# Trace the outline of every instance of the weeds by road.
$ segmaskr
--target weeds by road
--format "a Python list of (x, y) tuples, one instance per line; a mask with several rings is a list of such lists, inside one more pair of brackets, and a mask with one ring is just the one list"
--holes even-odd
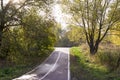
[[(88, 50), (85, 50), (88, 48), (81, 46), (83, 47), (75, 47), (71, 48), (71, 58), (70, 56), (71, 60), (71, 67), (70, 65), (71, 69), (71, 80), (120, 80), (120, 74), (119, 70), (116, 70), (111, 72), (109, 68), (104, 64), (101, 64), (99, 60), (98, 61), (98, 57), (94, 56), (92, 56), (88, 55), (88, 51), (87, 53)], [(104, 52), (106, 51), (101, 50)]]
[[(12, 79), (20, 76), (31, 70), (37, 66), (45, 60), (50, 54), (48, 53), (40, 56), (36, 56), (32, 57), (34, 56), (30, 56), (28, 57), (22, 59), (24, 60), (20, 60), (25, 62), (17, 63), (19, 64), (9, 63), (5, 63), (1, 65), (3, 66), (0, 66), (0, 80), (12, 80)], [(5, 65), (6, 64), (8, 65)]]

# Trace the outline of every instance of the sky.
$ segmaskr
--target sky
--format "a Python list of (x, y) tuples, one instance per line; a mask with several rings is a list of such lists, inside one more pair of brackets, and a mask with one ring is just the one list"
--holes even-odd
[[(62, 12), (62, 8), (61, 8), (60, 4), (55, 3), (55, 5), (53, 7), (53, 11), (52, 12), (54, 13), (52, 13), (56, 21), (60, 24), (61, 24), (63, 30), (64, 29), (66, 28), (68, 19), (69, 19), (69, 15), (66, 14)], [(8, 3), (9, 0), (3, 0), (5, 5), (7, 3)], [(19, 1), (22, 1), (20, 0), (14, 0), (14, 4), (15, 3)], [(55, 1), (57, 2), (58, 0)]]
[[(9, 0), (3, 0), (4, 4), (5, 4), (9, 2)], [(13, 3), (15, 3), (19, 1), (23, 1), (21, 0), (13, 0)]]
[(54, 16), (56, 21), (61, 24), (62, 28), (65, 28), (67, 25), (65, 21), (64, 15), (65, 16), (62, 12), (61, 6), (58, 4), (57, 4), (53, 6), (53, 16)]
[(53, 7), (53, 16), (54, 16), (56, 21), (60, 24), (61, 24), (62, 28), (62, 29), (66, 29), (66, 28), (68, 25), (69, 19), (71, 18), (70, 15), (67, 14), (62, 12), (62, 9), (60, 4), (55, 4)]

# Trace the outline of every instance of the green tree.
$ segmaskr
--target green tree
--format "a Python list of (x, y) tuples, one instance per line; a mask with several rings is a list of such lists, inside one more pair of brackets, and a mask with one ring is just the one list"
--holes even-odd
[(39, 11), (40, 10), (41, 12), (44, 8), (44, 11), (48, 11), (50, 9), (49, 5), (52, 4), (52, 0), (19, 0), (18, 2), (14, 2), (14, 0), (8, 0), (8, 3), (4, 2), (7, 0), (0, 0), (0, 54), (3, 55), (4, 55), (3, 52), (1, 52), (4, 47), (3, 47), (5, 44), (3, 40), (4, 40), (6, 39), (2, 39), (7, 36), (8, 37), (10, 37), (6, 35), (5, 37), (5, 34), (9, 32), (9, 28), (11, 30), (12, 28), (18, 26), (23, 25), (24, 27), (24, 23), (23, 21), (24, 17), (31, 8), (34, 7)]
[(28, 11), (26, 15), (24, 15), (24, 19), (22, 19), (22, 21), (24, 24), (25, 25), (14, 27), (9, 29), (9, 31), (4, 32), (3, 35), (4, 39), (3, 37), (2, 47), (1, 50), (2, 54), (0, 54), (0, 59), (6, 59), (13, 62), (17, 62), (21, 60), (20, 59), (24, 58), (25, 56), (27, 57), (32, 56), (32, 57), (36, 56), (40, 56), (48, 53), (52, 50), (53, 50), (54, 44), (56, 40), (56, 37), (54, 31), (55, 24), (53, 20), (48, 19), (44, 18), (41, 16), (39, 14), (35, 8), (32, 8), (32, 9)]
[(78, 26), (69, 25), (67, 28), (67, 30), (62, 29), (64, 30), (60, 29), (62, 28), (58, 28), (58, 36), (60, 36), (57, 42), (56, 46), (69, 47), (73, 46), (77, 46), (84, 42), (85, 44), (85, 35), (84, 37), (83, 32), (82, 28), (81, 28)]
[(66, 31), (62, 29), (61, 24), (57, 24), (56, 28), (54, 29), (56, 34), (56, 39), (57, 37), (55, 46), (65, 46), (63, 45), (64, 43), (63, 38), (66, 32)]
[(81, 27), (77, 26), (72, 26), (72, 25), (68, 27), (68, 31), (69, 30), (66, 34), (69, 40), (72, 44), (74, 46), (80, 45), (81, 43), (85, 43), (85, 35), (83, 35), (83, 31)]
[(24, 36), (26, 39), (25, 38), (27, 48), (29, 49), (27, 50), (31, 52), (29, 53), (36, 51), (40, 51), (42, 53), (48, 50), (49, 50), (49, 48), (53, 47), (56, 40), (56, 37), (54, 31), (55, 25), (54, 21), (46, 19), (43, 19), (42, 16), (41, 18), (37, 12), (37, 10), (33, 9), (29, 11), (23, 20), (24, 24), (23, 31), (24, 29)]
[[(79, 26), (83, 28), (85, 36), (86, 36), (86, 39), (90, 49), (90, 54), (95, 55), (98, 50), (99, 45), (101, 42), (105, 37), (110, 29), (118, 20), (119, 19), (114, 17), (119, 13), (115, 10), (119, 10), (120, 0), (113, 0), (115, 1), (109, 0), (73, 0), (75, 1), (70, 1), (69, 5), (70, 9), (70, 11), (73, 17), (75, 22), (78, 22), (76, 23), (80, 25)], [(110, 11), (110, 15), (108, 15), (109, 13)], [(113, 6), (112, 8), (110, 7)]]
[(8, 3), (5, 3), (5, 0), (0, 0), (0, 47), (2, 43), (2, 34), (6, 31), (12, 26), (16, 26), (21, 25), (23, 24), (21, 20), (21, 18), (24, 18), (22, 16), (26, 13), (24, 12), (28, 12), (26, 11), (32, 7), (32, 6), (36, 6), (41, 8), (42, 7), (44, 6), (45, 8), (46, 6), (47, 5), (49, 0), (44, 1), (42, 0), (21, 0), (15, 3), (14, 4), (14, 0), (9, 0)]

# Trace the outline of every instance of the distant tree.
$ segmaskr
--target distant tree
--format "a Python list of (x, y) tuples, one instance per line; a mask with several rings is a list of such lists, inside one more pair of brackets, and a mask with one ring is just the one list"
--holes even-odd
[[(101, 42), (105, 37), (110, 29), (115, 23), (119, 21), (120, 17), (118, 17), (120, 12), (116, 11), (120, 9), (119, 5), (120, 7), (120, 0), (73, 0), (75, 1), (70, 1), (69, 5), (70, 9), (70, 11), (73, 17), (75, 22), (78, 22), (76, 23), (80, 25), (79, 26), (83, 28), (85, 36), (86, 36), (86, 39), (90, 49), (90, 54), (94, 55), (95, 54), (97, 53), (99, 45)], [(111, 7), (112, 5), (112, 9)], [(117, 17), (116, 15), (117, 13)]]
[(85, 39), (85, 34), (84, 36), (83, 32), (82, 28), (81, 28), (78, 26), (69, 25), (65, 31), (63, 28), (63, 30), (60, 28), (58, 28), (58, 33), (57, 33), (59, 37), (57, 40), (56, 46), (61, 46), (66, 47), (77, 46), (84, 42), (86, 42)]
[(77, 26), (74, 26), (72, 25), (68, 27), (68, 31), (69, 30), (66, 34), (69, 40), (72, 44), (70, 45), (75, 46), (77, 46), (81, 44), (81, 43), (85, 43), (86, 41), (85, 40), (85, 36), (83, 31), (81, 27)]
[(66, 34), (66, 30), (64, 28), (63, 30), (61, 24), (57, 23), (57, 24), (54, 30), (55, 30), (56, 36), (56, 42), (55, 46), (60, 46), (58, 47), (65, 46), (66, 46), (67, 42), (66, 44), (67, 39), (65, 39)]

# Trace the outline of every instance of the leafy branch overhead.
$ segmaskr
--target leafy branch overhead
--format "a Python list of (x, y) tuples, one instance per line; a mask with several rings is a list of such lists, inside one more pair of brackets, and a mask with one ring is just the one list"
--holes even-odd
[(0, 0), (0, 45), (1, 47), (2, 36), (3, 32), (4, 32), (10, 28), (8, 27), (14, 26), (18, 26), (23, 24), (22, 21), (22, 20), (24, 17), (24, 16), (28, 10), (29, 11), (32, 7), (35, 7), (39, 9), (42, 8), (46, 9), (49, 7), (45, 7), (51, 4), (52, 2), (52, 0), (18, 0), (18, 2), (14, 2), (14, 0), (9, 0), (6, 4), (6, 1), (4, 0)]
[[(46, 54), (51, 50), (53, 49), (54, 44), (56, 36), (55, 37), (54, 30), (55, 24), (54, 20), (51, 19), (51, 15), (50, 17), (45, 17), (49, 15), (45, 14), (44, 16), (40, 16), (42, 15), (40, 14), (39, 13), (40, 10), (41, 12), (44, 7), (44, 11), (49, 8), (45, 6), (49, 6), (48, 1), (46, 4), (46, 1), (42, 0), (23, 0), (16, 2), (15, 2), (12, 0), (10, 0), (7, 4), (6, 2), (5, 4), (3, 0), (1, 0), (2, 2), (0, 3), (4, 3), (0, 13), (2, 14), (0, 20), (0, 55), (0, 59), (4, 60), (8, 60), (12, 62), (17, 62), (18, 59), (18, 62), (20, 58), (18, 57), (33, 56), (40, 56), (44, 54), (44, 53)], [(49, 3), (53, 4), (50, 2), (49, 2)]]

